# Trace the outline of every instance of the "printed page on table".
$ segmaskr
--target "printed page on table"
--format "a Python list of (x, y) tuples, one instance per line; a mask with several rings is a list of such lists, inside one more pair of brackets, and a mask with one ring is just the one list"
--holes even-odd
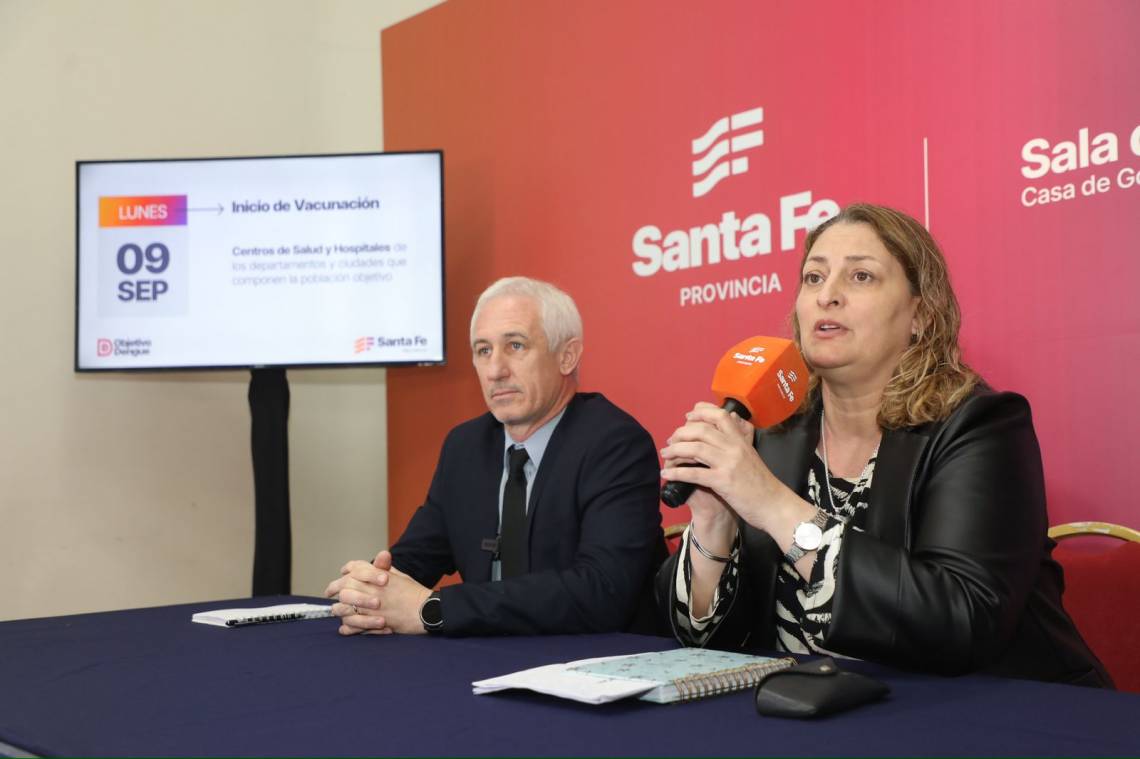
[(619, 656), (552, 664), (473, 682), (473, 694), (480, 695), (511, 689), (523, 689), (591, 704), (606, 703), (646, 693), (657, 686), (657, 682), (596, 675), (573, 669), (578, 665), (624, 658)]

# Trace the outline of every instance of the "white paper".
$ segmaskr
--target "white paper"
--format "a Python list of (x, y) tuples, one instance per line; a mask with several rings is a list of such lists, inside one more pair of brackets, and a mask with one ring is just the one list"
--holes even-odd
[(195, 613), (192, 617), (193, 622), (225, 627), (301, 619), (323, 618), (331, 616), (331, 605), (325, 605), (302, 603), (294, 603), (256, 608), (236, 608), (211, 610)]
[(608, 677), (573, 671), (573, 667), (589, 662), (605, 661), (624, 657), (614, 656), (547, 665), (478, 681), (472, 683), (474, 695), (478, 695), (516, 688), (520, 688), (591, 704), (607, 703), (629, 697), (643, 695), (658, 686), (657, 682)]

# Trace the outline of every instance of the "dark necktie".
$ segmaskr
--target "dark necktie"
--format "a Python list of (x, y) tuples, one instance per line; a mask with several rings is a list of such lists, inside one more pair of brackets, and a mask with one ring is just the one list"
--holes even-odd
[(509, 452), (508, 476), (503, 493), (503, 505), (501, 531), (502, 542), (500, 547), (501, 577), (505, 579), (525, 574), (527, 570), (526, 512), (527, 484), (524, 467), (529, 457), (524, 447), (513, 447)]

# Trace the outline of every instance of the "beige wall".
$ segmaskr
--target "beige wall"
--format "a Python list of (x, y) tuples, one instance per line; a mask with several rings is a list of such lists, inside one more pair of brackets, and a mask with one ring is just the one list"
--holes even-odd
[[(342, 152), (381, 149), (379, 30), (434, 4), (431, 0), (103, 0), (99, 2), (0, 0), (0, 263), (4, 293), (0, 310), (0, 619), (247, 596), (250, 589), (253, 529), (252, 475), (249, 449), (248, 372), (79, 376), (72, 371), (74, 302), (74, 162), (79, 159)], [(386, 428), (384, 371), (358, 369), (291, 371), (292, 407), (290, 430), (295, 593), (318, 593), (345, 558), (367, 556), (386, 543)]]

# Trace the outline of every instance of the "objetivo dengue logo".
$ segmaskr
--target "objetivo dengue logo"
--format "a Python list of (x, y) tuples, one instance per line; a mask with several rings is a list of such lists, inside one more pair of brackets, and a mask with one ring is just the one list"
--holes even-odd
[(354, 342), (354, 353), (358, 354), (369, 351), (374, 347), (375, 341), (374, 337), (369, 336), (367, 337), (359, 337)]
[(113, 352), (113, 344), (111, 340), (104, 338), (99, 338), (97, 341), (97, 346), (96, 351), (98, 357), (105, 357), (110, 356)]
[(694, 198), (703, 197), (728, 176), (744, 174), (749, 169), (748, 157), (739, 155), (744, 151), (760, 147), (765, 143), (763, 129), (749, 129), (763, 122), (763, 107), (758, 107), (718, 119), (702, 136), (692, 141), (692, 153), (694, 158), (692, 166), (693, 185), (692, 194)]

